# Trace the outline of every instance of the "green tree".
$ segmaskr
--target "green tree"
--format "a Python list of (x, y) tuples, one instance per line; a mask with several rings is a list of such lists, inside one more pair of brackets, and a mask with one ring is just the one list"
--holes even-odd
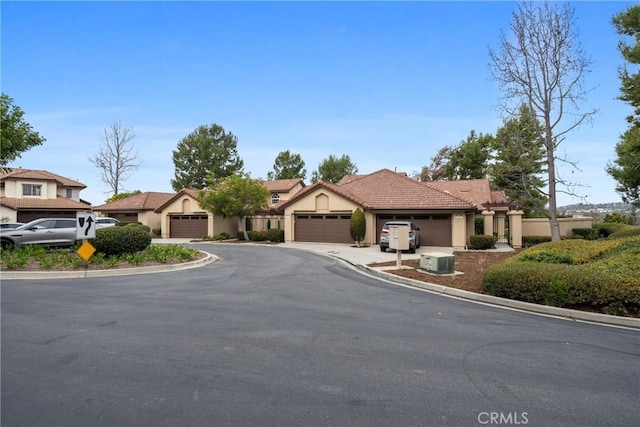
[(444, 169), (443, 177), (449, 180), (479, 179), (486, 178), (487, 172), (488, 162), (490, 158), (490, 153), (494, 138), (489, 134), (477, 134), (472, 130), (466, 140), (461, 142), (458, 146), (450, 150), (447, 163)]
[(358, 169), (347, 154), (343, 154), (339, 159), (337, 156), (331, 155), (320, 163), (317, 170), (312, 172), (312, 182), (314, 183), (320, 180), (327, 182), (334, 183), (334, 184), (340, 181), (344, 176), (356, 174)]
[(427, 166), (423, 166), (421, 172), (413, 178), (423, 182), (441, 180), (445, 175), (446, 167), (452, 148), (448, 146), (445, 146), (438, 150), (438, 151), (431, 159), (431, 163)]
[(173, 160), (175, 167), (175, 174), (170, 183), (176, 192), (183, 188), (191, 188), (201, 190), (206, 188), (220, 180), (242, 171), (244, 165), (237, 152), (237, 138), (232, 133), (228, 133), (220, 126), (216, 124), (208, 126), (202, 125), (180, 141), (173, 153)]
[(23, 152), (27, 151), (35, 146), (41, 145), (46, 139), (33, 130), (32, 126), (23, 119), (24, 113), (19, 106), (13, 104), (13, 99), (2, 92), (0, 96), (0, 105), (2, 117), (0, 125), (0, 130), (1, 134), (0, 139), (1, 143), (0, 150), (0, 167), (6, 167), (8, 163), (20, 157)]
[(360, 242), (364, 239), (366, 232), (366, 222), (365, 218), (364, 213), (360, 208), (353, 211), (350, 222), (350, 234), (351, 238), (355, 241), (358, 247), (360, 247)]
[[(633, 109), (633, 113), (626, 118), (630, 126), (621, 136), (615, 148), (617, 157), (614, 162), (607, 165), (606, 170), (617, 182), (616, 190), (621, 196), (623, 201), (630, 203), (636, 208), (640, 208), (640, 71), (631, 74), (625, 66), (618, 71), (621, 84), (619, 99), (629, 104)], [(635, 40), (635, 44), (631, 45), (621, 41), (618, 47), (625, 60), (632, 64), (640, 64), (640, 6), (631, 6), (613, 18), (613, 23), (619, 34), (629, 36)]]
[(287, 179), (294, 179), (299, 178), (305, 180), (307, 172), (305, 168), (305, 164), (300, 154), (294, 154), (287, 150), (279, 153), (274, 162), (273, 171), (269, 171), (267, 175), (268, 180)]
[(526, 104), (522, 104), (519, 117), (506, 120), (502, 127), (498, 129), (494, 142), (494, 163), (489, 166), (489, 175), (493, 187), (500, 190), (504, 190), (510, 201), (520, 206), (527, 214), (544, 212), (547, 201), (547, 198), (543, 191), (546, 183), (542, 176), (545, 170), (545, 152), (540, 142), (541, 124), (531, 112)]
[(105, 200), (105, 203), (109, 203), (129, 197), (134, 195), (141, 194), (141, 190), (133, 190), (135, 191), (127, 192), (123, 192), (115, 194), (114, 194)]
[(246, 230), (245, 217), (254, 215), (259, 211), (267, 208), (269, 192), (261, 181), (253, 179), (247, 174), (238, 172), (219, 181), (209, 189), (199, 191), (198, 195), (198, 199), (200, 206), (208, 211), (230, 217), (238, 216), (241, 220), (242, 230), (245, 240), (249, 240)]
[(551, 233), (552, 240), (557, 241), (561, 239), (557, 213), (557, 194), (559, 186), (565, 187), (564, 193), (574, 194), (572, 189), (576, 184), (562, 180), (556, 173), (556, 160), (565, 162), (572, 166), (576, 164), (556, 156), (557, 149), (568, 133), (590, 120), (596, 111), (581, 112), (579, 106), (585, 99), (589, 91), (584, 89), (584, 80), (590, 69), (592, 62), (585, 54), (579, 42), (574, 23), (574, 7), (569, 3), (526, 2), (518, 4), (511, 26), (511, 34), (500, 33), (500, 51), (490, 50), (491, 74), (503, 92), (500, 107), (507, 117), (518, 117), (520, 105), (524, 101), (542, 125), (540, 140), (545, 150)]

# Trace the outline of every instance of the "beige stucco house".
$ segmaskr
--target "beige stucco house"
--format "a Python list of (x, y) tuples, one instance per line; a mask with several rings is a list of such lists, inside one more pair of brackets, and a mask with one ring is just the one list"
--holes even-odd
[(305, 187), (304, 180), (299, 179), (290, 179), (270, 180), (261, 182), (269, 192), (269, 196), (267, 208), (265, 211), (253, 216), (248, 219), (248, 229), (255, 230), (267, 230), (271, 228), (283, 229), (284, 225), (282, 210), (278, 207), (288, 200), (294, 195)]
[(139, 193), (128, 197), (98, 206), (94, 206), (92, 210), (100, 216), (106, 216), (118, 219), (121, 223), (139, 222), (144, 225), (148, 226), (152, 229), (161, 229), (161, 215), (155, 212), (156, 209), (173, 197), (176, 193), (152, 192)]
[(87, 212), (91, 210), (91, 204), (80, 198), (80, 192), (87, 186), (79, 182), (47, 171), (16, 168), (7, 168), (0, 171), (0, 220), (11, 222), (27, 222), (44, 217), (56, 217), (75, 218), (77, 212)]
[(488, 228), (492, 235), (495, 215), (494, 207), (500, 207), (511, 220), (511, 240), (514, 247), (521, 246), (520, 221), (522, 211), (508, 211), (502, 192), (491, 192), (488, 181), (468, 183), (468, 191), (459, 181), (456, 188), (442, 188), (432, 183), (419, 182), (409, 178), (403, 173), (396, 173), (386, 168), (367, 175), (347, 176), (336, 185), (320, 181), (303, 189), (277, 207), (283, 211), (285, 241), (300, 241), (353, 243), (350, 238), (349, 227), (352, 212), (359, 207), (364, 211), (367, 227), (364, 243), (374, 245), (378, 243), (379, 233), (384, 223), (390, 220), (411, 220), (420, 228), (422, 245), (464, 248), (473, 234), (476, 215), (486, 213), (485, 234)]

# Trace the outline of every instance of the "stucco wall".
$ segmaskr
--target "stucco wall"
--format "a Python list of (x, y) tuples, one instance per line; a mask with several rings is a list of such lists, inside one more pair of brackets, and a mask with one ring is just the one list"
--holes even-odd
[(138, 220), (143, 224), (149, 226), (152, 230), (161, 228), (161, 219), (162, 219), (161, 215), (156, 213), (152, 211), (144, 211), (138, 213)]
[[(162, 238), (169, 238), (170, 234), (170, 227), (169, 216), (181, 214), (190, 215), (206, 215), (210, 214), (201, 208), (197, 200), (186, 194), (175, 200), (163, 209), (160, 215), (160, 225)], [(208, 223), (208, 235), (213, 235), (213, 220), (210, 216)], [(188, 206), (188, 209), (183, 209)]]
[(17, 222), (17, 210), (12, 209), (6, 206), (0, 206), (0, 221), (5, 222)]
[[(551, 229), (549, 221), (547, 218), (522, 218), (522, 236), (551, 236)], [(561, 236), (571, 236), (573, 228), (591, 228), (593, 223), (593, 219), (589, 217), (579, 217), (574, 218), (559, 218), (558, 220)]]

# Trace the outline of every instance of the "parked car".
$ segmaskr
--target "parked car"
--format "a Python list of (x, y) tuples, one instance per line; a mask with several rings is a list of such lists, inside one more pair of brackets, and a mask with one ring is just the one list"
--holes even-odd
[(24, 223), (18, 222), (1, 222), (0, 225), (0, 230), (9, 229), (14, 229), (22, 225), (24, 225)]
[(381, 231), (379, 240), (380, 244), (380, 250), (385, 253), (389, 246), (389, 238), (390, 234), (389, 229), (390, 226), (395, 225), (407, 226), (409, 229), (409, 249), (410, 253), (415, 253), (416, 249), (420, 247), (420, 239), (419, 228), (413, 222), (409, 221), (392, 221), (385, 223)]
[(2, 248), (24, 245), (37, 244), (52, 246), (71, 246), (75, 244), (76, 240), (76, 220), (72, 218), (41, 218), (20, 226), (14, 229), (6, 229), (0, 230), (0, 244)]
[(96, 229), (98, 229), (110, 227), (115, 226), (118, 222), (119, 224), (119, 220), (109, 217), (97, 217), (96, 220)]

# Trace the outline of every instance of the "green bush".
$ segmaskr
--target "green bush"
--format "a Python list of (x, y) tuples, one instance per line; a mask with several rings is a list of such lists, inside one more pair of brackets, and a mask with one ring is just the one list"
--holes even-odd
[(481, 235), (471, 235), (469, 241), (469, 249), (476, 250), (484, 250), (491, 249), (495, 248), (495, 245), (497, 241), (497, 236)]
[(586, 240), (595, 240), (599, 238), (599, 233), (597, 229), (593, 228), (572, 228), (572, 233), (577, 236), (580, 236)]
[(625, 228), (620, 230), (613, 233), (608, 236), (608, 239), (615, 239), (627, 237), (640, 236), (640, 227), (628, 227), (630, 228)]
[(268, 241), (275, 242), (284, 242), (284, 230), (273, 228), (275, 229), (269, 229), (266, 233), (266, 238)]
[(522, 239), (523, 245), (525, 248), (543, 243), (552, 241), (551, 240), (551, 236), (523, 236)]
[(350, 235), (351, 239), (359, 244), (363, 240), (365, 236), (366, 230), (366, 222), (364, 214), (362, 209), (358, 208), (353, 211), (350, 221)]
[(246, 233), (248, 233), (249, 240), (254, 241), (263, 241), (267, 240), (266, 233), (265, 231), (258, 231), (250, 230)]
[(590, 307), (608, 314), (638, 316), (640, 311), (640, 236), (619, 239), (590, 241), (582, 240), (570, 240), (546, 243), (530, 248), (502, 263), (486, 269), (483, 278), (483, 284), (485, 291), (493, 295), (535, 303), (566, 307)]
[(161, 237), (161, 229), (159, 228), (155, 228), (151, 230), (153, 237), (157, 238)]
[(150, 227), (139, 222), (133, 222), (125, 224), (125, 227), (130, 228), (138, 228), (143, 230), (148, 233), (151, 233), (151, 231)]
[(591, 226), (598, 230), (599, 236), (605, 238), (614, 233), (621, 230), (628, 228), (628, 226), (624, 224), (614, 223), (595, 223)]
[(241, 231), (240, 230), (237, 234), (237, 239), (240, 240), (245, 240), (245, 237), (243, 232)]
[(619, 212), (610, 213), (605, 215), (603, 222), (608, 223), (616, 223), (620, 224), (633, 225), (634, 221), (633, 216), (629, 215), (625, 215)]
[(137, 252), (146, 249), (151, 243), (151, 237), (150, 233), (140, 226), (127, 226), (123, 227), (112, 227), (96, 230), (96, 238), (91, 242), (98, 252), (100, 252), (108, 256), (113, 255), (118, 255)]

